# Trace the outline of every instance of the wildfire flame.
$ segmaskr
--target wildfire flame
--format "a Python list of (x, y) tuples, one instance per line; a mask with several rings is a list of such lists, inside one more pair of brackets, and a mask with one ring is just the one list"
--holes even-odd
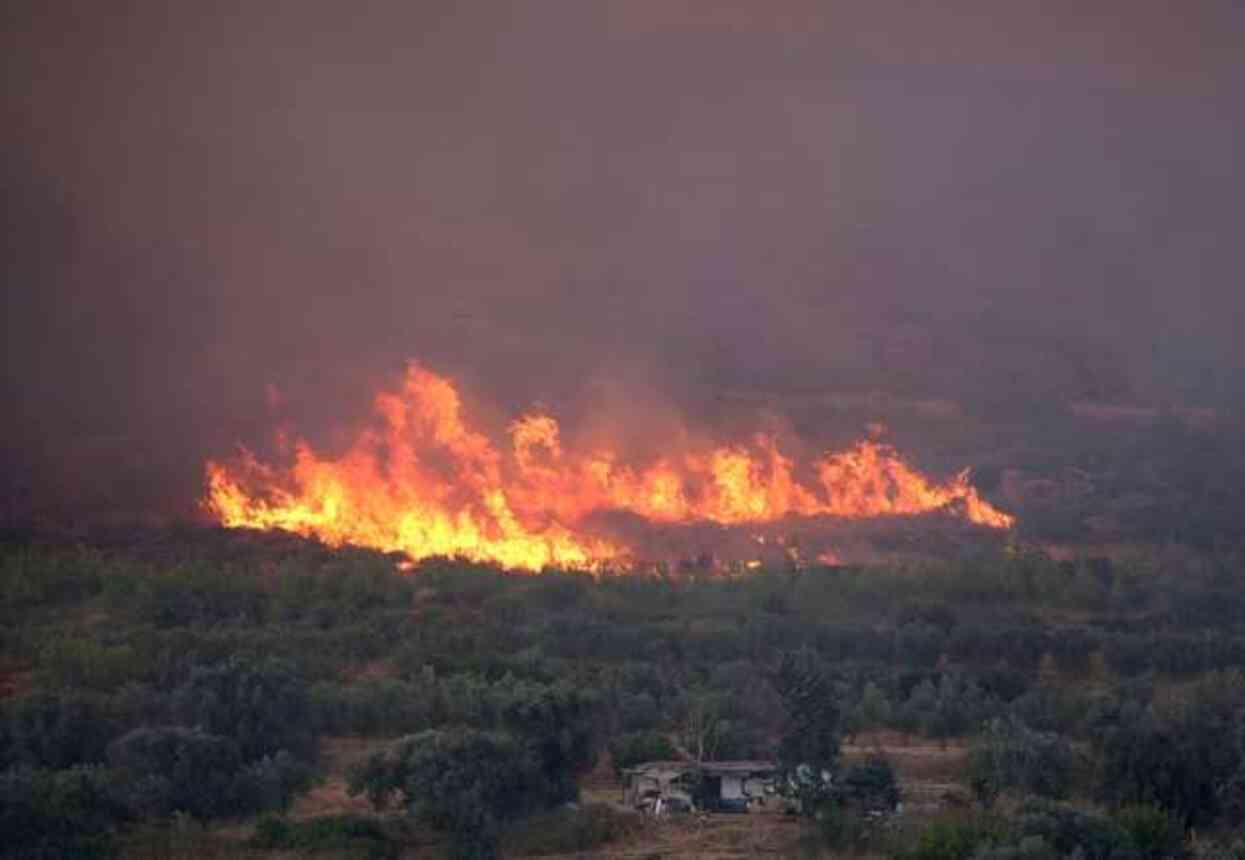
[(794, 462), (781, 453), (772, 437), (759, 434), (751, 444), (684, 451), (641, 467), (625, 464), (609, 449), (580, 453), (563, 449), (558, 421), (545, 414), (528, 414), (509, 425), (510, 447), (504, 454), (491, 440), (465, 423), (460, 395), (450, 380), (412, 363), (399, 389), (378, 394), (374, 402), (375, 419), (340, 457), (321, 456), (305, 440), (295, 443), (292, 466), (281, 469), (262, 463), (246, 451), (230, 463), (208, 461), (206, 509), (224, 526), (288, 530), (336, 545), (351, 544), (404, 553), (413, 560), (440, 555), (494, 562), (510, 568), (537, 570), (550, 566), (589, 568), (624, 566), (635, 553), (616, 541), (592, 534), (584, 522), (592, 513), (621, 509), (664, 524), (704, 521), (727, 525), (772, 521), (790, 515), (859, 518), (953, 510), (974, 523), (996, 528), (1008, 528), (1014, 519), (988, 504), (969, 483), (967, 470), (945, 483), (935, 483), (908, 466), (890, 446), (863, 440), (847, 451), (828, 453), (813, 465), (819, 487), (804, 486), (796, 479)]

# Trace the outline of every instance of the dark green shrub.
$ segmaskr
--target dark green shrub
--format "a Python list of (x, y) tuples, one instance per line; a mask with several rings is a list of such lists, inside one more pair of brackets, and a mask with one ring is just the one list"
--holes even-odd
[(867, 760), (848, 767), (837, 781), (836, 804), (861, 813), (890, 813), (897, 807), (901, 799), (898, 781), (891, 762), (882, 755), (872, 755)]
[(228, 737), (237, 744), (244, 759), (248, 761), (285, 750), (301, 758), (312, 758), (315, 750), (315, 735), (308, 725), (308, 698), (306, 682), (285, 663), (277, 660), (250, 660), (234, 657), (216, 664), (194, 667), (187, 681), (172, 694), (172, 710), (174, 719), (181, 724), (199, 726), (207, 733)]
[(1198, 860), (1245, 860), (1245, 842), (1238, 839), (1228, 843), (1211, 842), (1200, 840), (1198, 841), (1194, 855)]
[(988, 809), (1000, 793), (1009, 789), (1016, 789), (1029, 794), (1056, 799), (1066, 797), (1070, 789), (1075, 771), (1076, 757), (1069, 743), (1056, 733), (1032, 731), (1016, 718), (991, 720), (970, 753), (968, 764), (968, 783), (982, 806)]
[(1040, 836), (1023, 836), (1002, 843), (994, 844), (986, 844), (979, 847), (973, 856), (973, 860), (1061, 860), (1062, 856)]
[(263, 810), (286, 810), (296, 795), (306, 790), (313, 783), (314, 773), (313, 768), (283, 750), (274, 755), (265, 757), (245, 765), (235, 778), (233, 791), (237, 798), (239, 809), (249, 812)]
[(140, 588), (128, 601), (138, 617), (162, 627), (210, 624), (259, 624), (267, 618), (270, 598), (261, 581), (239, 570), (194, 562), (161, 574), (153, 573), (144, 579)]
[(1124, 860), (1129, 857), (1133, 847), (1128, 833), (1114, 821), (1072, 807), (1044, 801), (1032, 801), (1024, 807), (1014, 826), (1019, 836), (1039, 836), (1063, 857), (1077, 850), (1085, 860)]
[(406, 806), (415, 818), (450, 834), (455, 852), (462, 857), (494, 857), (503, 825), (561, 800), (555, 787), (545, 778), (539, 759), (508, 734), (457, 728), (443, 731), (431, 730), (403, 739), (386, 752), (376, 754), (350, 774), (349, 786), (351, 794), (366, 794), (372, 804), (381, 809), (396, 799)]
[(660, 732), (644, 731), (625, 734), (612, 739), (608, 745), (616, 774), (621, 774), (622, 770), (650, 761), (668, 761), (678, 758), (678, 753), (668, 737)]
[(879, 828), (856, 811), (836, 804), (825, 804), (815, 817), (816, 830), (819, 841), (825, 847), (837, 851), (847, 851), (860, 852), (870, 850), (873, 839), (880, 834)]
[(279, 817), (265, 816), (257, 822), (255, 834), (250, 843), (255, 847), (270, 851), (289, 851), (304, 854), (330, 853), (335, 857), (365, 860), (387, 860), (398, 856), (400, 847), (378, 820), (354, 815), (335, 815), (319, 817), (303, 821), (293, 821)]
[(322, 682), (312, 685), (309, 690), (310, 721), (318, 731), (332, 734), (375, 735), (391, 737), (414, 733), (432, 726), (436, 685), (387, 678), (364, 680), (349, 684)]
[(994, 819), (972, 818), (958, 821), (936, 821), (919, 833), (914, 844), (898, 851), (896, 856), (902, 860), (970, 860), (978, 850), (1002, 843), (1006, 836), (1006, 829)]
[(108, 760), (119, 776), (119, 796), (124, 806), (136, 817), (165, 817), (179, 810), (201, 820), (237, 813), (245, 809), (245, 798), (239, 795), (236, 779), (242, 768), (242, 758), (236, 743), (229, 739), (182, 727), (139, 728), (118, 739), (108, 748)]
[(129, 644), (111, 645), (89, 639), (61, 638), (47, 642), (40, 651), (37, 664), (41, 676), (49, 686), (104, 691), (111, 690), (128, 681), (140, 678), (147, 669), (138, 653)]
[(0, 857), (25, 858), (89, 858), (106, 856), (109, 848), (109, 835), (128, 817), (115, 798), (115, 776), (103, 768), (85, 766), (59, 771), (16, 768), (0, 774)]
[(108, 578), (108, 565), (101, 555), (90, 550), (52, 551), (21, 548), (4, 552), (0, 559), (0, 606), (22, 609), (54, 605), (62, 606), (74, 604), (98, 594)]
[(620, 694), (618, 705), (618, 718), (621, 729), (625, 732), (640, 732), (654, 729), (661, 723), (661, 712), (655, 698), (647, 692), (642, 691), (634, 694), (624, 693)]
[(7, 755), (13, 762), (36, 768), (63, 769), (79, 764), (97, 763), (103, 761), (107, 745), (118, 732), (119, 726), (104, 696), (75, 691), (39, 692), (7, 702), (3, 714), (9, 749)]
[(1152, 806), (1136, 805), (1123, 808), (1115, 814), (1114, 819), (1127, 835), (1133, 849), (1140, 860), (1160, 860), (1164, 858), (1179, 858), (1185, 856), (1185, 832), (1179, 821), (1163, 810)]

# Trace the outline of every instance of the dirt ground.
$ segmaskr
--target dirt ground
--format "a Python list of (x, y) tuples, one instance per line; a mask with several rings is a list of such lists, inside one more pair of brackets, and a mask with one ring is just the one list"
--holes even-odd
[(344, 814), (370, 815), (373, 811), (365, 796), (350, 797), (347, 790), (346, 775), (350, 767), (368, 758), (372, 753), (386, 748), (392, 741), (387, 739), (344, 737), (322, 738), (320, 749), (323, 768), (327, 775), (324, 781), (296, 800), (290, 811), (290, 817), (296, 820), (303, 820), (325, 815)]
[(624, 844), (608, 845), (597, 851), (573, 856), (587, 858), (641, 858), (652, 860), (660, 858), (702, 858), (706, 860), (725, 860), (737, 858), (798, 856), (799, 822), (790, 817), (773, 814), (688, 816), (675, 819), (649, 821), (639, 837)]

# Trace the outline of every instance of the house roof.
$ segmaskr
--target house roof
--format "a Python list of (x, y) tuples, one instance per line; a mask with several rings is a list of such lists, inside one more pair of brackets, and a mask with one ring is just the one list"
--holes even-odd
[(697, 771), (710, 775), (766, 775), (776, 773), (779, 768), (774, 762), (755, 760), (736, 761), (689, 762), (683, 761), (659, 761), (643, 763), (623, 770), (623, 774), (631, 776), (646, 776), (654, 778), (674, 778), (682, 774)]
[(699, 765), (700, 769), (708, 773), (736, 774), (753, 773), (776, 773), (779, 769), (775, 762), (755, 760), (704, 762)]

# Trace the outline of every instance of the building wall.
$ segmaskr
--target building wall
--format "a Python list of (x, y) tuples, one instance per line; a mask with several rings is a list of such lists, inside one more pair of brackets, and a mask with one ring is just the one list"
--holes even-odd
[(744, 780), (734, 776), (723, 776), (721, 780), (721, 798), (726, 799), (739, 799), (746, 796), (743, 790)]

